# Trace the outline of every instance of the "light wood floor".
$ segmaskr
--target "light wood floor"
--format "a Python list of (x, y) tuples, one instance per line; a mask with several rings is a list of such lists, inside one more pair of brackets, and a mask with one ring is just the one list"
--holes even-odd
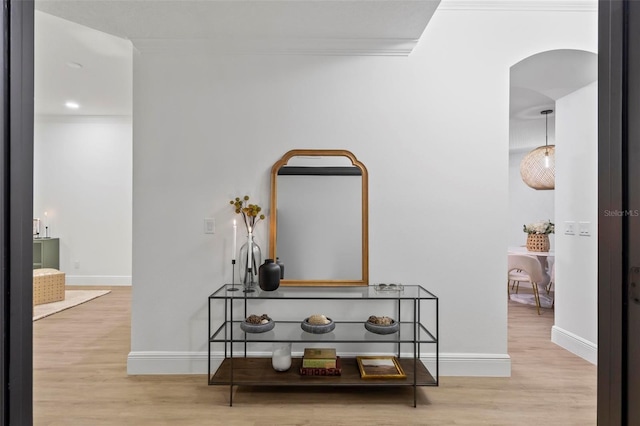
[(536, 315), (534, 308), (514, 303), (509, 308), (509, 352), (512, 357), (512, 378), (441, 377), (439, 388), (419, 388), (418, 408), (413, 408), (411, 390), (350, 389), (302, 389), (241, 388), (235, 391), (233, 408), (228, 406), (228, 387), (206, 386), (206, 375), (188, 376), (126, 376), (126, 360), (130, 347), (130, 288), (115, 287), (110, 294), (34, 323), (34, 417), (36, 425), (257, 425), (362, 425), (596, 425), (596, 367), (549, 342), (553, 313), (546, 310), (542, 316)]

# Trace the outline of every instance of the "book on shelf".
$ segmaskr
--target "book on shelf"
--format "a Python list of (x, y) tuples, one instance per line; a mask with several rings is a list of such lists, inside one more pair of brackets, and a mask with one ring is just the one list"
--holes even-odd
[(304, 367), (304, 366), (300, 368), (300, 375), (305, 376), (340, 376), (342, 370), (341, 368), (340, 357), (336, 357), (336, 364), (335, 368), (324, 368)]
[(313, 359), (303, 358), (302, 367), (309, 368), (336, 368), (336, 364), (337, 362), (336, 358), (330, 359)]
[(335, 348), (305, 348), (302, 363), (302, 367), (307, 368), (336, 368), (336, 361), (337, 357)]
[(337, 356), (335, 348), (304, 348), (304, 359), (336, 359)]

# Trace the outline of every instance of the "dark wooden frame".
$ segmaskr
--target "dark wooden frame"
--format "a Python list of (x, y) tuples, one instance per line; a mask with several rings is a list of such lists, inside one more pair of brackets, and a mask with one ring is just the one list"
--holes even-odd
[[(628, 334), (631, 327), (637, 327), (636, 323), (630, 323), (629, 292), (629, 275), (630, 267), (637, 264), (631, 256), (638, 251), (637, 221), (632, 198), (638, 191), (630, 177), (638, 175), (640, 168), (637, 161), (640, 105), (636, 98), (638, 94), (640, 59), (638, 40), (640, 32), (640, 4), (627, 0), (599, 0), (599, 143), (598, 153), (599, 181), (598, 192), (599, 196), (598, 311), (598, 425), (624, 425), (637, 423), (637, 406), (636, 401), (639, 382), (637, 360), (629, 357), (631, 343)], [(606, 214), (613, 211), (621, 214)]]
[[(599, 99), (598, 196), (599, 212), (621, 210), (622, 206), (622, 119), (622, 54), (623, 28), (621, 24), (623, 17), (622, 2), (599, 1), (599, 75), (598, 90)], [(598, 303), (599, 307), (598, 320), (598, 424), (621, 424), (621, 390), (622, 366), (621, 362), (622, 322), (621, 266), (622, 262), (622, 218), (616, 217), (605, 218), (600, 213), (598, 236)]]
[(2, 219), (0, 223), (0, 381), (0, 425), (28, 425), (33, 423), (32, 309), (32, 232), (33, 198), (33, 154), (34, 74), (34, 2), (27, 0), (3, 0), (2, 18), (0, 24), (3, 44), (2, 67), (2, 100), (0, 125), (2, 136), (2, 148), (0, 152), (0, 204), (2, 208)]
[[(1, 322), (0, 351), (0, 425), (32, 423), (32, 399), (31, 240), (33, 155), (33, 2), (28, 0), (3, 0), (3, 10), (0, 25), (3, 39), (2, 76), (2, 147), (0, 151), (0, 203), (2, 207), (0, 226), (0, 318)], [(623, 209), (624, 165), (623, 159), (624, 123), (626, 119), (625, 100), (628, 89), (625, 74), (627, 60), (638, 61), (637, 55), (630, 59), (624, 43), (628, 25), (638, 25), (637, 16), (627, 16), (626, 6), (629, 1), (613, 0), (599, 0), (599, 211)], [(623, 414), (626, 410), (625, 345), (624, 304), (626, 276), (623, 255), (623, 230), (625, 218), (609, 218), (599, 221), (599, 309), (598, 424), (619, 425), (629, 422)]]
[(626, 95), (626, 137), (623, 141), (624, 145), (623, 158), (625, 162), (623, 166), (623, 186), (626, 194), (624, 205), (629, 214), (624, 216), (623, 236), (625, 259), (623, 259), (623, 270), (625, 275), (623, 299), (624, 310), (623, 325), (623, 380), (624, 386), (622, 402), (623, 406), (623, 416), (626, 415), (629, 424), (637, 424), (640, 420), (640, 362), (638, 355), (640, 351), (640, 123), (638, 119), (640, 115), (640, 2), (634, 0), (627, 3), (628, 8), (625, 20), (627, 24), (626, 73), (626, 87), (624, 91)]

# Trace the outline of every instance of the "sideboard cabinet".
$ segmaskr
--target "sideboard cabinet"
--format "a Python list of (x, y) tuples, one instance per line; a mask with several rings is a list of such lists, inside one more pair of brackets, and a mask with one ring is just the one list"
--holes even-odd
[(59, 238), (39, 238), (37, 239), (33, 239), (33, 269), (48, 268), (59, 269)]
[[(334, 287), (281, 287), (274, 291), (260, 291), (245, 293), (227, 284), (222, 286), (208, 297), (208, 385), (229, 385), (229, 405), (233, 404), (233, 387), (245, 385), (252, 386), (362, 386), (413, 387), (413, 406), (417, 403), (417, 388), (423, 386), (438, 386), (439, 381), (438, 328), (438, 298), (421, 286), (415, 285), (404, 286), (403, 291), (380, 291), (372, 286)], [(290, 342), (296, 349), (293, 353), (301, 353), (307, 344), (327, 346), (344, 343), (357, 347), (393, 348), (391, 355), (396, 356), (407, 377), (400, 379), (361, 378), (356, 357), (341, 357), (342, 374), (338, 376), (302, 376), (299, 371), (303, 359), (294, 357), (290, 369), (285, 372), (276, 372), (272, 367), (270, 357), (251, 357), (247, 351), (247, 343)], [(246, 333), (239, 327), (258, 301), (261, 310), (267, 302), (276, 300), (290, 304), (300, 303), (312, 305), (314, 301), (329, 300), (339, 305), (344, 312), (352, 311), (356, 305), (374, 302), (379, 306), (389, 304), (400, 326), (398, 332), (384, 335), (367, 332), (364, 327), (365, 318), (361, 321), (332, 318), (335, 323), (335, 330), (324, 334), (312, 334), (301, 331), (301, 321), (281, 321), (274, 317), (275, 327), (267, 333)], [(433, 354), (430, 371), (420, 359), (421, 351), (426, 345), (429, 354)]]

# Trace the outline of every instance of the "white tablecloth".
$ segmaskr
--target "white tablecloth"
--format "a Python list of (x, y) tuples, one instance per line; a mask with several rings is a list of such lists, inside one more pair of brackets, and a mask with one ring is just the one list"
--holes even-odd
[(536, 252), (530, 251), (524, 246), (519, 246), (517, 247), (508, 247), (508, 253), (513, 254), (523, 254), (532, 255), (540, 257), (554, 257), (555, 255), (554, 251), (552, 250), (548, 252)]

